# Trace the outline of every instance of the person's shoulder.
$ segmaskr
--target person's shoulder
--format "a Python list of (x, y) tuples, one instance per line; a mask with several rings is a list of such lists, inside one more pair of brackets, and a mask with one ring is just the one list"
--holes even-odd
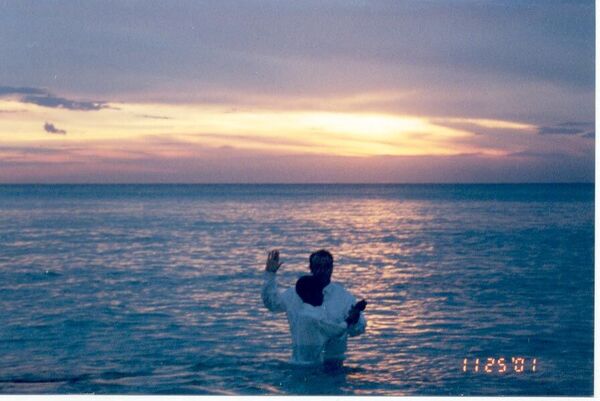
[(295, 290), (292, 288), (288, 288), (282, 291), (280, 296), (282, 301), (287, 305), (285, 306), (289, 306), (290, 302), (292, 301), (295, 294)]
[(340, 283), (336, 282), (331, 282), (326, 288), (325, 290), (329, 292), (344, 296), (350, 296), (351, 298), (352, 294)]
[(301, 299), (298, 295), (294, 287), (290, 287), (285, 290), (282, 294), (282, 298), (289, 309), (290, 308), (295, 309), (299, 309), (301, 304), (303, 303)]
[(322, 309), (322, 308), (311, 305), (310, 304), (302, 303), (299, 308), (301, 314), (308, 316), (315, 317), (319, 317), (321, 313)]
[(348, 292), (342, 284), (338, 282), (330, 282), (327, 286), (326, 288), (331, 288), (332, 290)]
[(304, 303), (299, 307), (298, 316), (311, 322), (324, 322), (328, 320), (327, 314), (325, 310), (322, 306), (315, 306)]
[(296, 294), (295, 288), (290, 287), (290, 288), (285, 289), (282, 294), (283, 297), (287, 299), (293, 299)]

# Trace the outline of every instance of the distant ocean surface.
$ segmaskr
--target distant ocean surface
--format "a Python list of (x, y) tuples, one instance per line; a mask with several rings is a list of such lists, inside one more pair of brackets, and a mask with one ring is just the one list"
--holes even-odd
[[(0, 185), (0, 393), (197, 394), (481, 395), (593, 395), (594, 184), (541, 185)], [(292, 286), (297, 278), (308, 271), (308, 254), (323, 247), (330, 250), (336, 259), (333, 280), (343, 283), (353, 294), (368, 299), (366, 334), (349, 340), (348, 358), (343, 371), (300, 370), (286, 364), (292, 350), (285, 315), (269, 313), (262, 305), (260, 293), (267, 250), (279, 248), (284, 263), (277, 277), (282, 288)]]

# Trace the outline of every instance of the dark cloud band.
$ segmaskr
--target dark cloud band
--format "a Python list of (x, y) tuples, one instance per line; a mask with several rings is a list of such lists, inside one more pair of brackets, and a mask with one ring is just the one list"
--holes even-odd
[(594, 137), (593, 126), (594, 128), (594, 123), (588, 122), (581, 122), (572, 121), (550, 126), (543, 126), (538, 129), (538, 134), (543, 135), (555, 135), (578, 136), (582, 136), (587, 138)]
[(18, 96), (21, 102), (34, 104), (45, 107), (54, 108), (60, 108), (72, 110), (87, 111), (93, 111), (102, 109), (107, 107), (106, 102), (90, 101), (77, 101), (55, 96), (49, 92), (41, 88), (0, 86), (0, 97), (5, 96)]

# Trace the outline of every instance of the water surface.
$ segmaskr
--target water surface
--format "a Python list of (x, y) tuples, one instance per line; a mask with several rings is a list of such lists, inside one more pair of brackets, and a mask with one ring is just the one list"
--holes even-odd
[[(594, 185), (48, 185), (0, 185), (0, 393), (222, 394), (462, 395), (592, 395), (593, 387)], [(260, 291), (266, 251), (278, 247), (285, 262), (278, 277), (283, 289), (306, 272), (309, 253), (327, 247), (335, 256), (334, 278), (356, 295), (369, 299), (367, 334), (350, 340), (347, 364), (342, 371), (299, 370), (286, 365), (291, 345), (285, 315), (270, 314), (261, 304)], [(517, 372), (510, 363), (502, 374), (497, 358), (525, 357), (524, 372)], [(483, 363), (491, 357), (496, 359), (488, 374)], [(468, 372), (463, 371), (464, 358), (468, 358)], [(482, 362), (475, 373), (475, 358)]]

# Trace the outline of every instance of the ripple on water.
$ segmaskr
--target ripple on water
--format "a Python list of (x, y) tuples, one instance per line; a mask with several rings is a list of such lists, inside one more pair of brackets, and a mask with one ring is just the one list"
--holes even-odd
[[(98, 189), (93, 197), (81, 189), (20, 198), (18, 202), (1, 191), (0, 224), (0, 314), (3, 324), (0, 330), (0, 393), (200, 394), (494, 395), (590, 395), (593, 388), (593, 192), (578, 187), (548, 191), (531, 186), (529, 198), (522, 188), (384, 187), (319, 190), (310, 197), (307, 188), (269, 189), (269, 198), (249, 188), (219, 189), (217, 195), (195, 189), (174, 189), (180, 196), (164, 194), (154, 187), (143, 187), (121, 194), (117, 187)], [(272, 315), (261, 306), (260, 290), (266, 250), (279, 247), (285, 262), (278, 278), (282, 286), (291, 286), (307, 269), (308, 254), (319, 247), (333, 250), (336, 263), (334, 277), (358, 297), (368, 298), (366, 335), (350, 339), (347, 366), (338, 372), (295, 369), (285, 363), (291, 350), (285, 315)], [(534, 374), (466, 374), (461, 370), (463, 358), (517, 356), (538, 357), (539, 371)]]

